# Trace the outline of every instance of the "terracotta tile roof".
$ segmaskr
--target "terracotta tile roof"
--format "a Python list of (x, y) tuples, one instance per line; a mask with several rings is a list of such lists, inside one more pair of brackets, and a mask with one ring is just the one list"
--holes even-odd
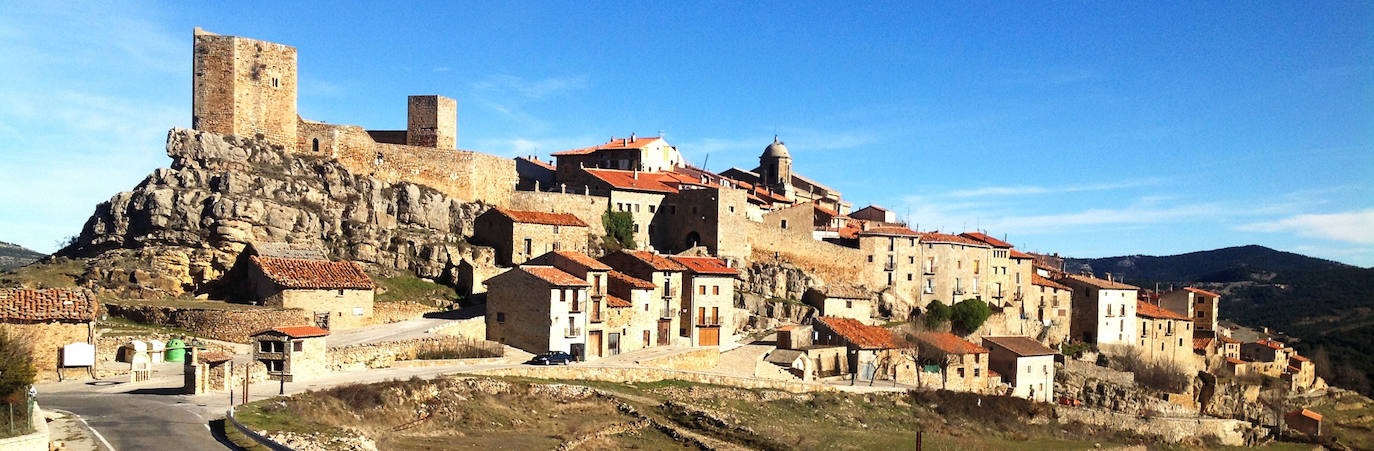
[(1001, 248), (1010, 248), (1015, 247), (1011, 244), (980, 232), (966, 232), (960, 234), (960, 236), (988, 244), (994, 247)]
[(528, 211), (507, 209), (499, 207), (493, 209), (517, 223), (568, 226), (587, 227), (586, 223), (570, 213), (560, 213)]
[(539, 160), (536, 158), (528, 158), (523, 156), (521, 157), (516, 157), (516, 159), (528, 162), (535, 165), (551, 171), (556, 171), (556, 167), (549, 163)]
[(621, 308), (632, 307), (632, 303), (630, 301), (611, 295), (606, 295), (606, 303), (607, 307), (612, 308)]
[(233, 356), (219, 352), (206, 352), (198, 354), (197, 359), (203, 362), (210, 363), (222, 363), (233, 359)]
[(656, 271), (687, 271), (688, 268), (677, 262), (665, 256), (647, 251), (630, 251), (622, 250), (621, 252), (629, 255), (649, 265)]
[(827, 317), (816, 317), (817, 321), (823, 324), (842, 339), (862, 349), (892, 349), (900, 347), (896, 342), (890, 331), (883, 327), (866, 325), (852, 318)]
[(1286, 372), (1292, 373), (1296, 373), (1301, 372), (1301, 369), (1295, 366), (1289, 365), (1286, 368)]
[(921, 241), (928, 243), (950, 243), (987, 247), (990, 246), (986, 243), (956, 235), (945, 234), (936, 232), (926, 232), (920, 234)]
[(1072, 280), (1102, 289), (1133, 290), (1139, 290), (1139, 287), (1089, 276), (1079, 275), (1066, 275), (1065, 280)]
[(0, 321), (50, 321), (57, 320), (87, 322), (96, 320), (99, 304), (92, 293), (85, 290), (47, 289), (38, 290), (22, 289), (0, 289)]
[(739, 270), (729, 267), (725, 261), (717, 258), (707, 257), (669, 256), (670, 259), (686, 267), (688, 272), (696, 274), (723, 275), (739, 275)]
[(1193, 340), (1193, 350), (1204, 350), (1210, 346), (1214, 340), (1209, 337), (1194, 337)]
[(858, 231), (858, 235), (863, 236), (902, 236), (921, 237), (924, 239), (923, 234), (912, 230), (906, 227), (885, 226), (873, 227), (867, 230)]
[(1153, 304), (1141, 301), (1137, 301), (1137, 306), (1136, 317), (1143, 317), (1161, 319), (1170, 319), (1174, 320), (1191, 321), (1191, 318), (1166, 309)]
[(778, 328), (777, 331), (790, 331), (794, 330), (798, 326), (794, 325), (789, 325)]
[(1218, 337), (1222, 342), (1236, 344), (1241, 343), (1240, 341), (1230, 337), (1228, 336), (1222, 335)]
[(305, 325), (289, 326), (277, 327), (265, 330), (252, 334), (252, 336), (257, 336), (267, 334), (281, 334), (293, 338), (308, 338), (326, 336), (330, 334), (329, 331), (318, 327)]
[(651, 290), (657, 287), (651, 282), (640, 279), (621, 272), (612, 270), (608, 273), (609, 279), (626, 285), (635, 289), (647, 289)]
[(671, 193), (678, 193), (680, 185), (700, 185), (699, 181), (678, 173), (670, 172), (652, 172), (623, 170), (583, 168), (585, 172), (617, 189)]
[(1310, 359), (1307, 358), (1299, 355), (1295, 355), (1290, 356), (1290, 360), (1295, 360), (1301, 362), (1310, 362)]
[(917, 340), (930, 345), (948, 354), (969, 354), (988, 353), (988, 350), (964, 339), (947, 332), (926, 332), (917, 336)]
[(516, 268), (539, 278), (552, 285), (564, 287), (583, 287), (591, 285), (585, 280), (553, 267), (549, 266), (521, 266)]
[(1014, 249), (1010, 249), (1009, 254), (1010, 258), (1017, 259), (1035, 259), (1032, 255), (1024, 253)]
[(551, 154), (553, 156), (560, 156), (583, 155), (590, 154), (602, 150), (640, 149), (660, 140), (662, 137), (637, 137), (632, 140), (628, 138), (620, 139), (612, 138), (609, 142), (600, 145), (562, 151)]
[(1225, 360), (1229, 363), (1236, 365), (1242, 365), (1246, 363), (1246, 362), (1233, 357), (1229, 357)]
[(1013, 353), (1023, 357), (1033, 356), (1052, 355), (1057, 353), (1037, 341), (1028, 337), (1020, 336), (1002, 336), (998, 337), (990, 336), (983, 338), (985, 344), (991, 343), (1006, 349)]
[(828, 216), (833, 217), (839, 216), (838, 212), (829, 208), (818, 205), (814, 205), (815, 210), (823, 214)]
[(581, 252), (569, 251), (553, 251), (549, 253), (593, 271), (608, 271), (613, 268)]
[(989, 369), (988, 372), (988, 377), (990, 378), (994, 378), (1001, 379), (1002, 375), (999, 373), (993, 370)]
[(1031, 273), (1032, 284), (1036, 285), (1048, 287), (1064, 290), (1072, 290), (1070, 287), (1053, 281), (1043, 277), (1035, 273)]
[(1263, 339), (1256, 342), (1258, 344), (1266, 346), (1272, 349), (1284, 349), (1284, 343), (1274, 340), (1267, 339)]
[(1291, 417), (1302, 416), (1318, 421), (1322, 421), (1323, 417), (1320, 413), (1315, 412), (1305, 408), (1303, 409), (1291, 412), (1285, 415), (1285, 420)]
[(1220, 298), (1219, 294), (1204, 290), (1196, 288), (1190, 287), (1185, 287), (1184, 290), (1198, 294), (1206, 295), (1207, 296)]
[(290, 259), (252, 256), (251, 260), (269, 279), (285, 288), (296, 289), (353, 289), (370, 290), (375, 289), (375, 285), (358, 263), (349, 261), (329, 261)]

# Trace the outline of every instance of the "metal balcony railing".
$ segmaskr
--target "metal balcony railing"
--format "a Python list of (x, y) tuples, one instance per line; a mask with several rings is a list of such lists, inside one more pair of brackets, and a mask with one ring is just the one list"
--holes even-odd
[(884, 270), (887, 271), (891, 271), (895, 270), (896, 266), (896, 262), (886, 262), (884, 265)]

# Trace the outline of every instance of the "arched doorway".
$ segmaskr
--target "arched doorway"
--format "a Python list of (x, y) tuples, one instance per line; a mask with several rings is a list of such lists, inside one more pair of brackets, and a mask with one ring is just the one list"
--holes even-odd
[(319, 139), (315, 137), (312, 141), (312, 152), (318, 153), (320, 151), (319, 146)]
[(684, 242), (685, 246), (684, 250), (690, 249), (695, 247), (701, 244), (701, 236), (695, 231), (691, 231), (686, 237)]

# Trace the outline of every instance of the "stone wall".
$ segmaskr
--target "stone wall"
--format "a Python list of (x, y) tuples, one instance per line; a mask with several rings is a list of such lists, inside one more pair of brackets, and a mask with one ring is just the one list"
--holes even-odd
[(4, 330), (13, 339), (20, 343), (31, 346), (34, 366), (38, 373), (39, 380), (56, 380), (61, 347), (75, 342), (92, 343), (94, 336), (93, 324), (88, 323), (76, 323), (52, 322), (50, 323), (20, 324), (0, 324), (0, 330)]
[(307, 324), (311, 321), (310, 315), (305, 311), (297, 309), (271, 309), (229, 310), (205, 308), (184, 308), (145, 306), (130, 306), (107, 303), (103, 306), (110, 315), (127, 319), (132, 321), (182, 329), (203, 337), (239, 343), (248, 343), (250, 334), (274, 327)]
[(295, 48), (280, 44), (238, 37), (217, 35), (197, 29), (194, 34), (193, 67), (193, 128), (200, 130), (250, 137), (259, 133), (274, 144), (289, 147), (296, 143), (297, 101), (297, 53)]
[(427, 313), (437, 311), (436, 308), (409, 301), (390, 301), (386, 302), (377, 302), (373, 304), (373, 313), (370, 319), (372, 324), (386, 324), (420, 318)]
[(638, 364), (649, 367), (683, 370), (704, 370), (714, 368), (719, 364), (720, 352), (718, 348), (711, 347), (691, 350), (666, 356), (637, 361)]
[(474, 340), (460, 336), (438, 336), (376, 343), (367, 343), (348, 346), (329, 348), (327, 368), (331, 371), (345, 371), (378, 368), (388, 368), (398, 361), (414, 360), (419, 353), (428, 349), (450, 349), (461, 346), (483, 347), (493, 352), (500, 352), (504, 349), (498, 343)]
[(472, 371), (474, 373), (492, 376), (509, 376), (557, 379), (594, 380), (599, 381), (641, 383), (668, 380), (681, 380), (691, 382), (738, 387), (752, 389), (771, 389), (797, 393), (835, 391), (836, 389), (825, 385), (813, 384), (747, 377), (728, 376), (692, 371), (651, 368), (615, 367), (549, 366), (547, 367), (519, 367)]
[(776, 252), (777, 259), (791, 264), (805, 271), (812, 276), (828, 282), (843, 282), (855, 285), (865, 285), (868, 281), (862, 276), (866, 255), (856, 249), (816, 240), (808, 236), (793, 234), (755, 222), (741, 222), (741, 226), (745, 229), (751, 249), (750, 260), (754, 262), (773, 261)]
[(509, 207), (517, 210), (568, 213), (572, 214), (588, 224), (590, 233), (599, 235), (604, 233), (601, 217), (608, 207), (608, 197), (585, 195), (578, 193), (518, 191), (512, 193)]
[(1171, 443), (1177, 443), (1185, 439), (1193, 438), (1216, 437), (1223, 446), (1246, 446), (1255, 444), (1265, 434), (1247, 422), (1238, 420), (1195, 417), (1189, 418), (1178, 418), (1140, 415), (1064, 406), (1056, 406), (1055, 411), (1060, 423), (1074, 422), (1107, 427), (1118, 430), (1123, 430), (1156, 437)]

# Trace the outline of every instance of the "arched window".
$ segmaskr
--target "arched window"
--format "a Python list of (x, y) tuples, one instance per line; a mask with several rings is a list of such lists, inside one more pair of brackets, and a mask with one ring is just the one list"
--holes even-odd
[(316, 138), (312, 140), (312, 151), (316, 153), (320, 152), (319, 145), (319, 140), (320, 139)]

